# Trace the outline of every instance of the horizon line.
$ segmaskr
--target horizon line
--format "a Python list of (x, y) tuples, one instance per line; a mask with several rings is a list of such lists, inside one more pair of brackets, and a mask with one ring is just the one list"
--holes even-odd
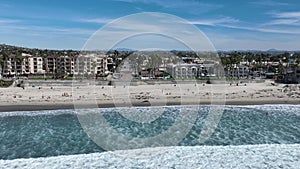
[[(121, 51), (144, 51), (142, 50), (133, 49), (125, 48), (119, 48), (113, 49), (115, 48), (109, 49), (100, 49), (86, 50), (71, 48), (45, 48), (33, 47), (17, 45), (13, 45), (9, 44), (1, 43), (0, 46), (9, 46), (13, 47), (30, 49), (45, 50), (64, 51), (70, 50), (75, 51), (83, 51), (87, 52), (92, 51), (110, 51), (114, 50)], [(293, 50), (287, 49), (279, 49), (271, 48), (269, 49), (216, 49), (216, 51), (200, 51), (203, 52), (222, 52), (241, 51), (251, 51), (255, 52), (259, 51), (264, 52), (300, 52), (300, 49), (291, 49)], [(194, 50), (178, 49), (167, 49), (165, 50), (162, 49), (158, 50), (152, 50), (155, 51), (192, 51)], [(198, 51), (193, 51), (196, 52), (200, 52)]]

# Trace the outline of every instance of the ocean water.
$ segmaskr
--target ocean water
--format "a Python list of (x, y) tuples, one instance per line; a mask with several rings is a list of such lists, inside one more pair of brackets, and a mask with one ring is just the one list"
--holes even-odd
[[(53, 110), (51, 111), (29, 112), (6, 112), (0, 113), (0, 159), (4, 159), (33, 158), (66, 155), (87, 154), (106, 151), (93, 141), (83, 129), (74, 110)], [(193, 146), (206, 145), (213, 146), (220, 145), (224, 146), (229, 145), (248, 145), (271, 144), (300, 144), (300, 106), (294, 105), (263, 105), (259, 106), (226, 106), (221, 118), (215, 130), (209, 139), (202, 143), (199, 140), (199, 135), (203, 129), (203, 125), (208, 115), (209, 106), (201, 106), (197, 107), (197, 115), (193, 122), (192, 127), (183, 139), (174, 146)], [(144, 107), (134, 108), (142, 114), (150, 114), (163, 108), (163, 111), (159, 118), (147, 123), (134, 122), (121, 115), (120, 111), (126, 111), (130, 113), (133, 108), (119, 108), (99, 109), (99, 110), (113, 129), (129, 137), (136, 138), (146, 138), (155, 136), (165, 131), (176, 123), (181, 106), (172, 106), (168, 107)], [(195, 108), (192, 106), (188, 106), (184, 108), (190, 107)]]

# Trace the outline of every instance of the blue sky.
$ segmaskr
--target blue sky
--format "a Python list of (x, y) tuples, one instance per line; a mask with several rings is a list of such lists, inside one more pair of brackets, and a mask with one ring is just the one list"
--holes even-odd
[(277, 0), (240, 0), (234, 1), (226, 0), (208, 0), (204, 1), (192, 0), (88, 0), (84, 1), (80, 0), (7, 0), (1, 0), (0, 7), (0, 43), (35, 48), (64, 49), (81, 49), (90, 36), (96, 31), (106, 24), (118, 18), (131, 14), (142, 12), (160, 12), (175, 15), (184, 19), (195, 25), (204, 32), (218, 50), (234, 50), (247, 49), (266, 50), (272, 48), (286, 50), (300, 50), (300, 2), (296, 0), (281, 1)]

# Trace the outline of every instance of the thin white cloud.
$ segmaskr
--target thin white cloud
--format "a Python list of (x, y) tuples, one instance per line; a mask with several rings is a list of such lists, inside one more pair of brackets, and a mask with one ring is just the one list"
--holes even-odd
[(197, 14), (217, 9), (224, 7), (220, 4), (215, 4), (211, 3), (203, 2), (195, 0), (185, 1), (187, 0), (174, 0), (170, 2), (171, 1), (157, 0), (114, 0), (119, 2), (136, 3), (142, 3), (147, 5), (152, 4), (159, 6), (163, 8), (177, 10), (179, 9), (184, 10), (185, 13), (188, 13)]
[(225, 17), (223, 18), (218, 19), (204, 20), (190, 21), (191, 24), (200, 25), (217, 26), (215, 25), (223, 24), (228, 23), (226, 24), (235, 23), (240, 22), (238, 21), (240, 20), (229, 17)]
[(299, 20), (295, 19), (275, 19), (277, 20), (273, 20), (265, 24), (266, 25), (300, 25)]
[[(215, 26), (233, 29), (237, 29), (251, 31), (261, 32), (268, 33), (287, 34), (300, 34), (300, 29), (294, 29), (290, 28), (282, 29), (276, 29), (271, 27), (267, 27), (265, 26), (278, 25), (284, 25), (282, 24), (291, 25), (295, 25), (299, 24), (299, 20), (295, 19), (280, 19), (274, 20), (270, 22), (260, 26), (251, 26), (237, 25), (237, 23), (242, 23), (237, 19), (229, 17), (225, 17), (223, 18), (212, 20), (205, 20), (191, 21), (190, 24), (201, 25)], [(292, 16), (296, 16), (296, 14), (292, 15)]]
[(275, 13), (273, 12), (269, 14), (274, 18), (274, 19), (266, 23), (265, 25), (284, 25), (295, 26), (299, 26), (300, 24), (300, 12), (279, 12)]
[(275, 17), (280, 18), (295, 18), (300, 19), (300, 12), (280, 12), (282, 13), (278, 13), (274, 14)]
[(286, 6), (291, 4), (285, 2), (281, 2), (270, 0), (260, 0), (262, 1), (258, 1), (250, 2), (250, 4), (261, 6), (272, 6), (270, 7), (277, 6)]
[(96, 30), (85, 29), (77, 28), (62, 28), (52, 27), (34, 26), (15, 25), (0, 25), (0, 32), (4, 33), (7, 32), (11, 32), (15, 34), (28, 35), (35, 35), (35, 36), (39, 35), (43, 36), (56, 35), (84, 35), (89, 36), (87, 35), (92, 35)]
[(0, 19), (0, 24), (4, 24), (13, 23), (20, 22), (20, 20), (8, 19)]
[[(167, 8), (180, 8), (188, 6), (192, 7), (196, 7), (200, 6), (205, 7), (203, 6), (209, 7), (213, 7), (214, 5), (212, 4), (201, 2), (193, 0), (189, 1), (183, 0), (173, 0), (172, 2), (168, 1), (156, 0), (114, 0), (117, 1), (121, 2), (136, 3), (153, 4), (154, 4)], [(222, 5), (217, 5), (214, 7), (219, 7)]]
[[(292, 41), (290, 40), (281, 40), (283, 39), (277, 40), (262, 37), (262, 39), (237, 38), (223, 37), (216, 36), (211, 39), (215, 46), (218, 50), (267, 50), (271, 48), (274, 48), (280, 50), (299, 50), (299, 46), (298, 45), (300, 42), (298, 39)], [(277, 42), (275, 44), (274, 40), (275, 41)]]
[(114, 20), (115, 19), (105, 18), (91, 18), (89, 19), (78, 19), (74, 21), (78, 22), (89, 23), (101, 24), (105, 24), (110, 22)]
[[(182, 19), (176, 17), (172, 15), (165, 14), (151, 13), (143, 13), (139, 14), (128, 16), (109, 24), (104, 27), (93, 36), (89, 41), (89, 45), (86, 46), (87, 49), (109, 49), (114, 46), (120, 42), (130, 42), (131, 47), (133, 46), (132, 42), (134, 42), (135, 48), (145, 49), (143, 45), (147, 42), (152, 42), (147, 44), (157, 45), (155, 47), (162, 46), (162, 45), (166, 48), (172, 44), (168, 44), (164, 39), (173, 39), (173, 41), (181, 42), (187, 46), (195, 50), (213, 50), (213, 48), (204, 35), (194, 26), (190, 24), (186, 21)], [(143, 42), (142, 37), (146, 37)], [(129, 40), (133, 38), (139, 40)], [(159, 39), (161, 41), (159, 44)]]
[(246, 26), (242, 26), (228, 25), (224, 24), (220, 26), (222, 26), (228, 28), (244, 30), (260, 32), (269, 33), (287, 34), (295, 34), (300, 35), (300, 30), (298, 29), (276, 29), (270, 28), (254, 27), (256, 26), (250, 27)]

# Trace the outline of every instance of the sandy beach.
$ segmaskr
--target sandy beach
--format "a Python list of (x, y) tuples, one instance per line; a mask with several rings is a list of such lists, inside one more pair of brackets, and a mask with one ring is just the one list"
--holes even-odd
[(271, 80), (260, 83), (219, 84), (166, 84), (144, 85), (131, 86), (121, 85), (112, 86), (102, 85), (92, 85), (64, 86), (52, 84), (51, 85), (31, 86), (27, 86), (23, 89), (18, 87), (0, 88), (0, 111), (27, 111), (38, 110), (61, 109), (68, 109), (79, 108), (85, 106), (95, 107), (95, 105), (102, 108), (108, 107), (141, 106), (187, 105), (208, 104), (250, 105), (253, 104), (300, 104), (300, 85), (296, 85), (274, 84)]

